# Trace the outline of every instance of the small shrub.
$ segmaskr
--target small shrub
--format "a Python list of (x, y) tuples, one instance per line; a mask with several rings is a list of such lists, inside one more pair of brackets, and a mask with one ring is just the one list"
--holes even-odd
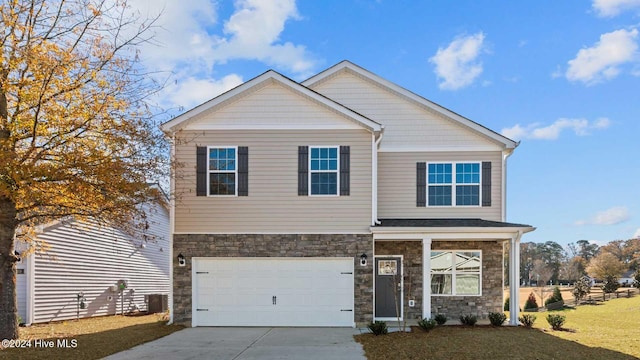
[(427, 331), (431, 330), (436, 327), (437, 323), (436, 321), (437, 320), (424, 318), (424, 319), (418, 321), (418, 325), (424, 330)]
[(619, 284), (618, 279), (616, 276), (609, 275), (605, 277), (604, 282), (602, 288), (603, 292), (608, 293), (613, 293), (619, 288)]
[(529, 309), (538, 309), (539, 307), (537, 303), (537, 301), (533, 292), (531, 292), (526, 302), (524, 307), (525, 311)]
[(447, 319), (447, 317), (443, 314), (436, 314), (434, 318), (438, 325), (442, 325), (446, 323)]
[(508, 296), (505, 301), (503, 310), (505, 311), (509, 311), (510, 309), (510, 299)]
[(563, 301), (563, 298), (560, 290), (558, 286), (554, 287), (554, 288), (552, 296), (546, 299), (544, 303), (546, 307), (549, 304)]
[(463, 325), (474, 326), (477, 322), (477, 317), (474, 315), (468, 314), (470, 315), (461, 315), (459, 319), (460, 319), (460, 321)]
[(531, 328), (533, 325), (536, 319), (536, 316), (532, 314), (525, 314), (521, 316), (517, 319), (527, 328)]
[(388, 329), (386, 323), (382, 321), (376, 321), (368, 324), (368, 328), (373, 334), (377, 336), (380, 335), (385, 335), (388, 333)]
[(507, 318), (505, 314), (503, 313), (498, 313), (490, 312), (488, 316), (490, 323), (494, 326), (500, 326), (505, 322)]
[(548, 314), (546, 320), (547, 318), (547, 322), (551, 325), (553, 330), (561, 330), (563, 325), (565, 322), (566, 318), (564, 315), (556, 314)]
[(637, 287), (635, 288), (640, 288), (640, 268), (634, 273), (633, 277), (634, 281), (633, 282), (633, 286)]
[(576, 303), (579, 303), (582, 299), (586, 297), (586, 295), (590, 293), (591, 284), (591, 280), (588, 276), (584, 276), (578, 280), (574, 285), (574, 290), (573, 288), (572, 293), (576, 301)]

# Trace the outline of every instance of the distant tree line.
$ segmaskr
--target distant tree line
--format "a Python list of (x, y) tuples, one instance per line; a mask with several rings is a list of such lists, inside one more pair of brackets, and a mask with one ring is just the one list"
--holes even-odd
[[(520, 244), (520, 285), (531, 286), (567, 283), (572, 284), (586, 275), (603, 284), (606, 291), (614, 291), (618, 286), (618, 281), (625, 272), (633, 270), (636, 274), (640, 274), (640, 238), (624, 240), (614, 240), (603, 246), (599, 246), (587, 240), (581, 240), (570, 244), (565, 248), (553, 241), (549, 241), (542, 243), (526, 242)], [(505, 265), (508, 265), (508, 259), (505, 259)]]

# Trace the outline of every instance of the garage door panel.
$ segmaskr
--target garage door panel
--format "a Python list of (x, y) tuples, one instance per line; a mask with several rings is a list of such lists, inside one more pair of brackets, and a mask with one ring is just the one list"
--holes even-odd
[(353, 262), (353, 258), (240, 258), (226, 259), (216, 258), (208, 259), (195, 259), (194, 269), (201, 273), (194, 277), (194, 307), (208, 310), (194, 312), (194, 326), (353, 326)]

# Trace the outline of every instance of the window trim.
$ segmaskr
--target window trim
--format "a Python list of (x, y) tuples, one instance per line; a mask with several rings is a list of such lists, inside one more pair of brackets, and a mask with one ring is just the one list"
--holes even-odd
[[(483, 172), (482, 165), (482, 161), (472, 160), (467, 161), (442, 161), (426, 162), (426, 207), (437, 208), (441, 208), (462, 207), (467, 208), (482, 207), (483, 192), (482, 191), (482, 178)], [(464, 183), (458, 184), (456, 181), (456, 164), (478, 164), (479, 168), (479, 181), (477, 184), (479, 191), (478, 200), (478, 205), (457, 205), (456, 200), (456, 186), (472, 185), (475, 186), (476, 184), (468, 184)], [(452, 164), (452, 180), (451, 184), (429, 184), (429, 164)], [(451, 186), (451, 205), (430, 205), (429, 200), (429, 190), (430, 186)]]
[[(336, 145), (308, 145), (308, 157), (307, 161), (308, 171), (308, 196), (317, 197), (340, 197), (340, 171), (341, 167), (340, 160), (340, 146)], [(336, 170), (312, 170), (311, 166), (312, 156), (312, 149), (322, 149), (325, 148), (329, 149), (332, 148), (336, 149), (337, 155), (336, 159), (337, 161)], [(336, 194), (312, 194), (312, 173), (336, 173)]]
[[(207, 147), (207, 151), (206, 155), (207, 163), (207, 177), (206, 181), (207, 193), (207, 197), (238, 197), (238, 146), (220, 145), (211, 145)], [(235, 170), (231, 171), (227, 170), (210, 170), (210, 149), (235, 149), (235, 161), (236, 163)], [(210, 191), (210, 182), (211, 184), (210, 175), (214, 173), (231, 173), (235, 174), (235, 183), (234, 194), (211, 194)]]
[[(482, 296), (483, 292), (483, 275), (482, 271), (483, 259), (483, 251), (479, 249), (431, 249), (430, 253), (431, 252), (452, 252), (454, 255), (452, 258), (452, 264), (451, 271), (445, 272), (433, 272), (433, 268), (430, 268), (429, 275), (430, 277), (435, 274), (451, 274), (452, 279), (451, 284), (452, 294), (437, 294), (433, 293), (430, 288), (431, 296), (444, 297), (478, 297)], [(455, 260), (456, 259), (455, 254), (455, 253), (459, 252), (480, 252), (480, 265), (479, 269), (477, 273), (479, 276), (479, 294), (457, 294), (455, 290), (456, 290), (456, 281)], [(476, 272), (471, 273), (465, 273), (468, 274), (476, 274)]]

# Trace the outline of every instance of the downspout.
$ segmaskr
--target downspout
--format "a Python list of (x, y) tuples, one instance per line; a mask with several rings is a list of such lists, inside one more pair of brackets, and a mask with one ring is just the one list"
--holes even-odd
[[(169, 229), (169, 259), (170, 257), (169, 268), (170, 282), (168, 303), (169, 309), (169, 318), (168, 325), (173, 324), (174, 320), (174, 303), (173, 299), (174, 291), (174, 279), (173, 275), (174, 263), (173, 240), (175, 231), (175, 168), (170, 168), (170, 190), (169, 199), (170, 203), (169, 216), (170, 216), (169, 221), (170, 228)], [(170, 166), (175, 167), (175, 133), (171, 134), (170, 155)]]
[(506, 217), (507, 211), (506, 207), (507, 185), (507, 160), (509, 156), (513, 153), (513, 149), (502, 150), (502, 174), (501, 209), (501, 221), (506, 222)]
[(381, 224), (378, 218), (378, 155), (378, 151), (380, 143), (383, 137), (384, 131), (384, 126), (382, 126), (377, 139), (375, 139), (375, 133), (372, 134), (372, 224), (373, 226)]

